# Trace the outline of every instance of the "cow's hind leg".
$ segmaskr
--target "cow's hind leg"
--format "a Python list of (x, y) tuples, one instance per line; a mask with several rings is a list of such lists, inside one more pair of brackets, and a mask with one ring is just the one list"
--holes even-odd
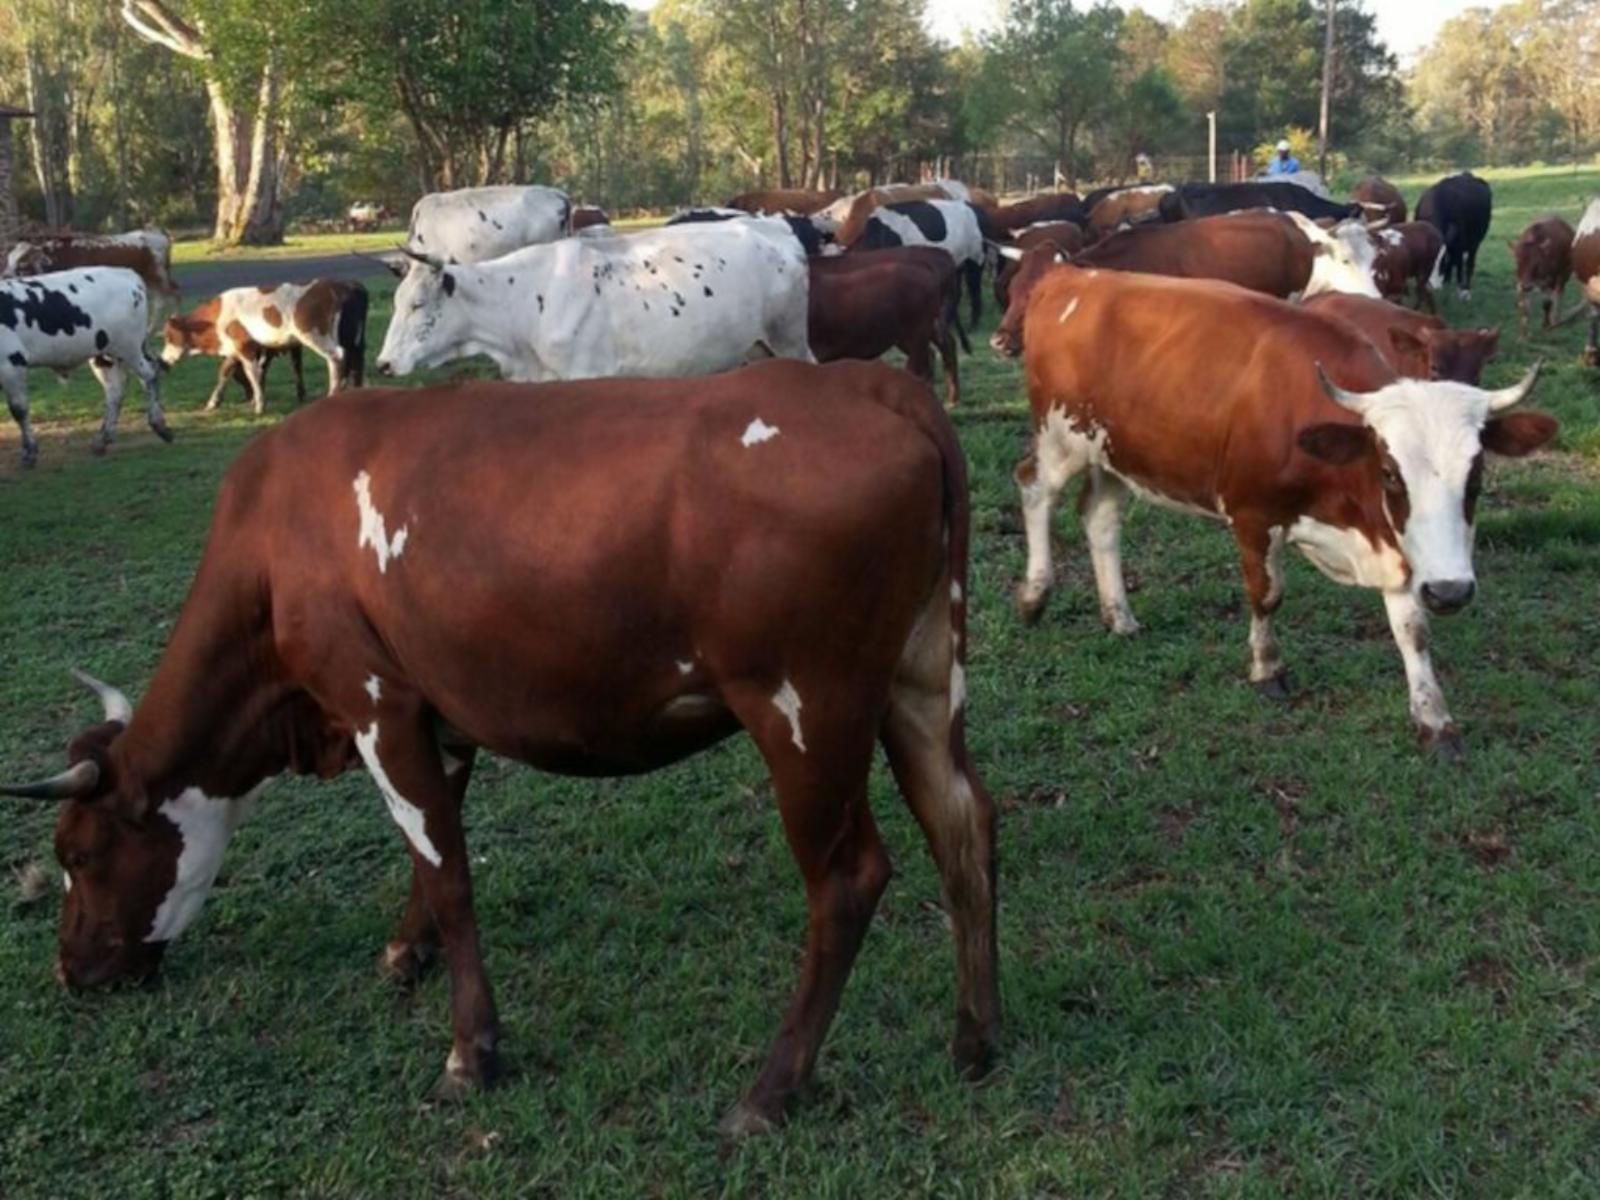
[(977, 328), (981, 322), (982, 310), (982, 281), (984, 265), (982, 260), (965, 262), (961, 269), (965, 277), (971, 310), (973, 327)]
[(1409, 590), (1384, 592), (1384, 600), (1392, 633), (1403, 660), (1407, 677), (1410, 711), (1424, 749), (1438, 752), (1441, 757), (1452, 760), (1461, 758), (1465, 751), (1462, 739), (1449, 714), (1432, 666), (1429, 651), (1429, 624), (1427, 614)]
[(1270, 619), (1281, 604), (1283, 596), (1281, 562), (1284, 534), (1282, 528), (1264, 529), (1236, 521), (1234, 528), (1251, 615), (1249, 643), (1251, 652), (1250, 681), (1261, 694), (1275, 701), (1287, 700), (1290, 690), (1290, 677), (1281, 657)]
[(966, 601), (943, 579), (908, 641), (899, 664), (880, 736), (899, 788), (922, 829), (941, 874), (944, 905), (951, 922), (957, 961), (956, 1023), (952, 1049), (957, 1068), (967, 1077), (980, 1077), (992, 1062), (1000, 1021), (996, 929), (996, 822), (994, 805), (968, 759), (964, 739), (965, 669), (952, 624), (952, 610)]
[(1088, 445), (1071, 434), (1060, 435), (1048, 424), (1036, 433), (1033, 452), (1019, 461), (1013, 473), (1020, 492), (1027, 546), (1027, 566), (1024, 580), (1018, 589), (1017, 606), (1019, 614), (1026, 623), (1035, 623), (1044, 608), (1053, 576), (1050, 535), (1053, 512), (1062, 490), (1088, 463)]
[(161, 372), (160, 363), (141, 351), (139, 357), (129, 367), (138, 378), (146, 401), (146, 420), (151, 430), (164, 441), (170, 443), (174, 441), (174, 436), (166, 421), (160, 399), (159, 381)]
[(110, 359), (97, 356), (90, 361), (91, 370), (103, 388), (104, 396), (104, 414), (101, 428), (91, 439), (90, 449), (94, 455), (103, 455), (114, 438), (120, 419), (120, 413), (126, 390), (127, 372), (121, 364)]
[(1583, 356), (1583, 365), (1591, 367), (1600, 366), (1600, 304), (1589, 303), (1590, 322), (1587, 341)]
[(770, 768), (785, 833), (805, 883), (808, 911), (806, 947), (799, 983), (783, 1018), (778, 1034), (755, 1084), (723, 1120), (720, 1131), (729, 1138), (766, 1131), (781, 1121), (789, 1101), (809, 1076), (878, 901), (890, 877), (890, 863), (866, 801), (873, 733), (854, 701), (808, 693), (803, 676), (783, 679), (777, 687), (740, 689), (727, 700), (757, 744)]
[(1120, 532), (1128, 489), (1122, 480), (1097, 467), (1091, 469), (1080, 495), (1080, 515), (1089, 546), (1096, 583), (1102, 622), (1113, 634), (1126, 635), (1136, 633), (1140, 627), (1129, 607), (1121, 561)]
[(25, 469), (36, 465), (38, 455), (38, 445), (31, 426), (25, 367), (12, 367), (8, 365), (0, 374), (0, 384), (5, 391), (9, 410), (20, 431), (21, 441), (21, 464)]

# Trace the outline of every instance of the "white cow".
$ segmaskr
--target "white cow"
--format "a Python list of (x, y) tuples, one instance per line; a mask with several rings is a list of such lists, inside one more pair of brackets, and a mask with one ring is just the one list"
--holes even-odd
[(0, 281), (0, 383), (22, 436), (22, 466), (33, 466), (39, 451), (29, 420), (27, 372), (30, 367), (48, 368), (65, 373), (89, 362), (106, 393), (103, 426), (92, 442), (93, 452), (102, 454), (115, 435), (129, 369), (139, 378), (147, 400), (147, 421), (163, 440), (172, 441), (159, 400), (159, 364), (146, 353), (144, 344), (150, 316), (147, 287), (134, 271), (115, 267), (92, 267)]
[(765, 355), (812, 360), (807, 340), (808, 268), (802, 249), (786, 224), (773, 218), (659, 228), (608, 239), (569, 238), (549, 245), (529, 247), (488, 263), (460, 267), (418, 258), (394, 294), (394, 311), (377, 364), (380, 374), (404, 375), (472, 354), (488, 354), (506, 378), (527, 381), (616, 376), (685, 376), (717, 372)]
[(494, 186), (428, 194), (417, 201), (412, 211), (407, 243), (411, 250), (447, 263), (471, 263), (491, 260), (527, 246), (547, 243), (572, 235), (572, 204), (566, 192), (544, 186)]

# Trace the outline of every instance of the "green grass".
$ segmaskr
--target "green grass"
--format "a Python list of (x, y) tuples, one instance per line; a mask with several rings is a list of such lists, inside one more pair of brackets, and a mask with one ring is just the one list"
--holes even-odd
[[(1331, 585), (1296, 557), (1278, 633), (1302, 686), (1291, 708), (1265, 706), (1244, 683), (1246, 620), (1230, 541), (1213, 527), (1135, 504), (1126, 549), (1141, 637), (1116, 641), (1099, 631), (1080, 531), (1067, 514), (1062, 588), (1039, 628), (1021, 629), (1008, 604), (1024, 559), (1009, 471), (1026, 431), (1017, 371), (980, 351), (969, 360), (960, 431), (973, 467), (975, 507), (969, 730), (976, 760), (1002, 806), (1003, 1060), (989, 1083), (962, 1085), (947, 1062), (954, 973), (934, 875), (917, 831), (880, 770), (874, 804), (897, 868), (809, 1090), (782, 1134), (719, 1153), (714, 1120), (752, 1079), (794, 979), (805, 910), (758, 759), (743, 739), (643, 780), (571, 782), (488, 760), (467, 805), (481, 923), (507, 1036), (507, 1084), (452, 1111), (423, 1103), (449, 1044), (445, 982), (436, 976), (407, 998), (377, 980), (374, 963), (398, 916), (409, 873), (401, 842), (366, 777), (278, 783), (236, 840), (215, 897), (151, 989), (73, 998), (51, 982), (58, 892), (0, 918), (0, 1195), (458, 1196), (1593, 1197), (1600, 1188), (1600, 663), (1600, 400), (1574, 325), (1534, 349), (1508, 332), (1491, 383), (1510, 381), (1536, 351), (1552, 362), (1539, 399), (1564, 422), (1557, 453), (1492, 469), (1479, 529), (1479, 601), (1435, 630), (1436, 663), (1471, 752), (1459, 769), (1421, 759), (1412, 741), (1401, 669), (1376, 596)], [(76, 663), (138, 692), (152, 672), (194, 569), (218, 479), (244, 442), (288, 411), (288, 372), (276, 367), (269, 417), (198, 413), (214, 364), (190, 361), (169, 377), (177, 445), (157, 445), (132, 408), (106, 461), (86, 457), (93, 384), (34, 380), (39, 412), (57, 417), (35, 473), (19, 475), (14, 432), (0, 446), (0, 764), (13, 776), (51, 771), (93, 708), (65, 674)], [(1499, 215), (1467, 321), (1512, 322), (1507, 236), (1555, 201), (1573, 218), (1600, 174), (1497, 179)], [(14, 804), (0, 866), (52, 860), (49, 811)]]

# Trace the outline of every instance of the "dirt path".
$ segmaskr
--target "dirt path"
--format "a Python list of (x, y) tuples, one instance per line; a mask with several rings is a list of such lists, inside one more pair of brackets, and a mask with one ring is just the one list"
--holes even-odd
[(246, 259), (175, 266), (173, 273), (185, 295), (185, 306), (194, 301), (229, 288), (290, 282), (301, 283), (324, 277), (365, 279), (386, 274), (385, 262), (398, 259), (399, 255), (391, 253), (380, 258), (345, 253), (318, 257)]

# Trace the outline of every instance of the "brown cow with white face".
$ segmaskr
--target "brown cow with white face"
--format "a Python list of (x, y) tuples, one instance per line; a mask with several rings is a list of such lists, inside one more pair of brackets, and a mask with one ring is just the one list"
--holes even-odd
[(1576, 231), (1564, 218), (1552, 215), (1533, 222), (1515, 239), (1509, 242), (1515, 261), (1518, 311), (1521, 336), (1526, 340), (1529, 336), (1528, 319), (1530, 293), (1539, 292), (1543, 311), (1542, 328), (1551, 329), (1566, 286), (1572, 272), (1572, 251)]
[(1425, 745), (1455, 755), (1462, 748), (1428, 657), (1428, 613), (1455, 613), (1474, 597), (1473, 524), (1485, 450), (1516, 456), (1530, 452), (1553, 436), (1557, 423), (1544, 414), (1509, 411), (1530, 393), (1537, 371), (1504, 391), (1398, 378), (1367, 338), (1348, 327), (1276, 300), (1225, 285), (1056, 266), (1013, 286), (1013, 305), (1025, 290), (1025, 373), (1033, 411), (1034, 451), (1017, 469), (1028, 542), (1028, 566), (1018, 605), (1029, 621), (1038, 618), (1052, 580), (1050, 518), (1059, 493), (1076, 474), (1087, 473), (1081, 508), (1105, 623), (1116, 634), (1138, 630), (1126, 598), (1120, 559), (1120, 516), (1128, 493), (1224, 523), (1236, 539), (1252, 613), (1250, 679), (1269, 694), (1284, 694), (1286, 673), (1269, 621), (1284, 594), (1278, 559), (1284, 544), (1294, 545), (1335, 581), (1380, 589), (1407, 673), (1411, 712)]
[(764, 1069), (723, 1127), (737, 1135), (772, 1125), (810, 1072), (891, 868), (868, 804), (868, 779), (878, 743), (940, 866), (959, 967), (954, 1056), (963, 1071), (982, 1072), (996, 1040), (994, 810), (964, 747), (968, 502), (964, 461), (952, 427), (927, 389), (904, 372), (879, 364), (773, 362), (705, 378), (522, 385), (492, 382), (332, 397), (254, 439), (227, 473), (197, 576), (148, 690), (137, 707), (104, 687), (105, 719), (71, 744), (68, 771), (50, 781), (0, 791), (62, 801), (55, 843), (70, 884), (60, 924), (60, 977), (75, 987), (149, 972), (202, 908), (229, 838), (267, 779), (286, 771), (327, 776), (364, 764), (411, 850), (413, 891), (385, 964), (408, 974), (441, 942), (450, 976), (454, 1038), (440, 1090), (448, 1096), (495, 1078), (499, 1021), (479, 948), (461, 809), (477, 747), (559, 773), (593, 776), (650, 772), (745, 730), (768, 763), (785, 832), (805, 883), (809, 920), (802, 976)]

